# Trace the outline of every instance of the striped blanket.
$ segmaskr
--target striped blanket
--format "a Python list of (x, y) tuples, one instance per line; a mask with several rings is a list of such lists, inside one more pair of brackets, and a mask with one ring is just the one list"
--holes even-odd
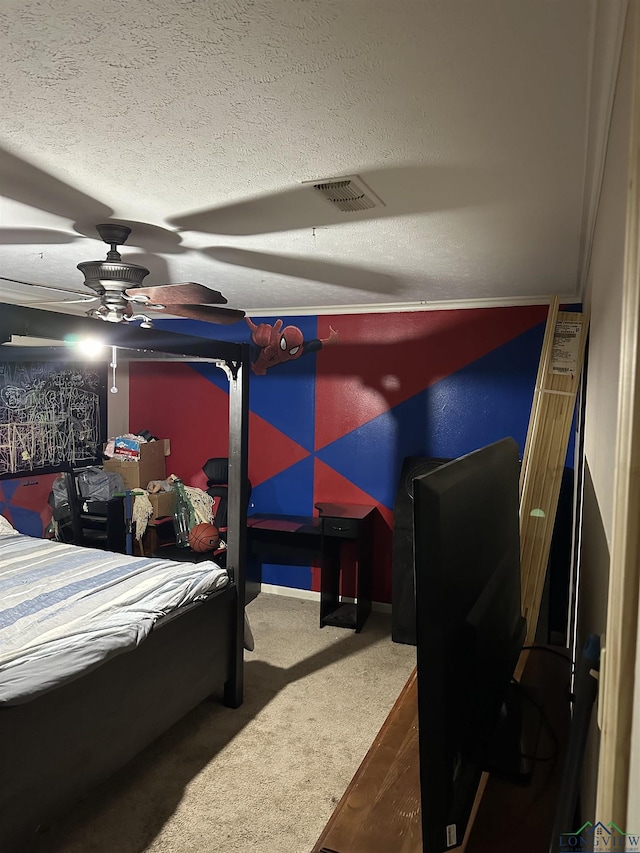
[(174, 609), (197, 600), (228, 583), (227, 572), (212, 562), (179, 563), (153, 558), (139, 558), (9, 533), (0, 535), (0, 704), (15, 704), (26, 701), (98, 665), (110, 657), (134, 647), (146, 637), (158, 619)]

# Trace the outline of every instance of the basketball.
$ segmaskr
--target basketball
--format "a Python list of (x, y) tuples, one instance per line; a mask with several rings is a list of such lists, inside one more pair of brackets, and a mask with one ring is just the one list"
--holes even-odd
[(189, 533), (189, 545), (192, 550), (199, 553), (215, 550), (219, 543), (219, 531), (212, 523), (199, 523), (192, 528)]

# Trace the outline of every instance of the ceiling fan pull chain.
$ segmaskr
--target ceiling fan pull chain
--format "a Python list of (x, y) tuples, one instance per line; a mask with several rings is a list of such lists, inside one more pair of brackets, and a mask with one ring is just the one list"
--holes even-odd
[(119, 392), (116, 383), (117, 355), (117, 348), (114, 346), (112, 346), (112, 354), (111, 361), (109, 365), (112, 369), (112, 386), (109, 391), (114, 394)]

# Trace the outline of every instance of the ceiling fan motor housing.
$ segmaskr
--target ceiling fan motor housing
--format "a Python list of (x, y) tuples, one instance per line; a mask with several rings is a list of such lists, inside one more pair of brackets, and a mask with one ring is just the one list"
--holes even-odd
[(107, 255), (106, 260), (82, 262), (76, 266), (83, 274), (85, 278), (85, 285), (92, 289), (102, 297), (102, 305), (108, 308), (112, 306), (126, 307), (127, 301), (124, 297), (124, 291), (129, 288), (140, 287), (145, 277), (149, 274), (149, 270), (138, 265), (122, 262), (117, 246), (124, 244), (131, 232), (130, 227), (115, 223), (105, 223), (96, 226), (98, 232), (103, 241), (109, 244), (111, 248)]
[(115, 261), (88, 261), (76, 265), (85, 277), (85, 284), (100, 295), (105, 295), (108, 299), (111, 295), (120, 302), (124, 290), (141, 286), (145, 277), (149, 274), (149, 270), (141, 266)]

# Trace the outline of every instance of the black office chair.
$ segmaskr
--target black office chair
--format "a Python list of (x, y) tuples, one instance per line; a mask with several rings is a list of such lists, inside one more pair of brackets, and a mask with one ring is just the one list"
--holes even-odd
[[(228, 457), (215, 457), (210, 459), (201, 467), (207, 478), (207, 486), (206, 493), (213, 498), (212, 513), (213, 523), (217, 528), (222, 539), (226, 541), (228, 505)], [(181, 561), (197, 562), (212, 559), (222, 567), (226, 566), (226, 549), (222, 548), (211, 552), (195, 552), (190, 548), (180, 547), (175, 544), (175, 532), (172, 524), (170, 532), (168, 523), (158, 530), (158, 538), (166, 540), (154, 552), (154, 556)], [(247, 505), (250, 497), (252, 487), (250, 482), (247, 478)]]
[[(214, 501), (212, 510), (213, 516), (213, 522), (220, 532), (223, 539), (227, 528), (228, 494), (228, 457), (215, 457), (208, 460), (201, 468), (207, 477), (207, 486), (206, 493), (212, 497)], [(252, 487), (249, 479), (247, 479), (247, 505), (250, 499)]]

